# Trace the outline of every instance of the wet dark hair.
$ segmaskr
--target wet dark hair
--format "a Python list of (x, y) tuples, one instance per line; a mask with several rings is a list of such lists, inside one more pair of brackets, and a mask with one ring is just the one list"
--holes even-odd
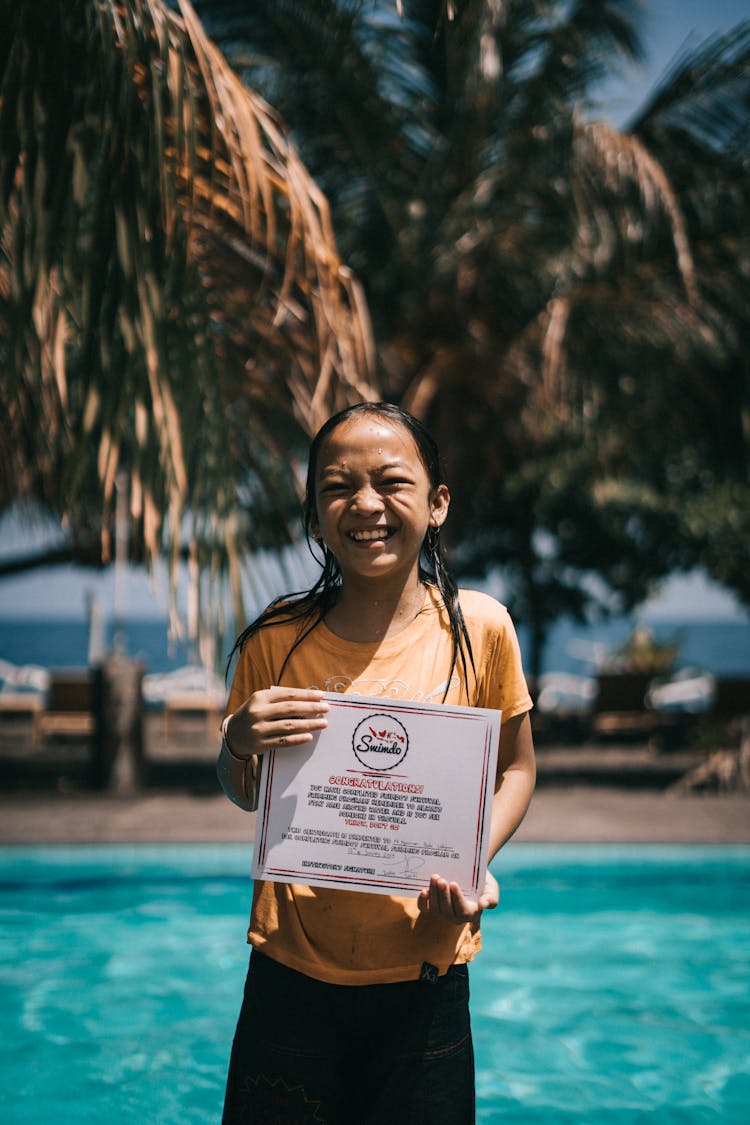
[[(323, 619), (336, 602), (342, 579), (337, 560), (331, 551), (313, 534), (316, 517), (315, 490), (319, 453), (324, 440), (339, 426), (352, 418), (369, 415), (405, 428), (413, 437), (433, 490), (443, 483), (438, 447), (426, 427), (416, 418), (398, 406), (388, 403), (364, 402), (345, 409), (329, 418), (318, 431), (310, 445), (303, 512), (305, 535), (309, 547), (314, 555), (313, 541), (323, 552), (321, 574), (310, 590), (284, 595), (274, 600), (238, 637), (229, 658), (229, 664), (237, 651), (241, 652), (248, 640), (261, 629), (295, 621), (304, 622), (304, 627), (287, 654), (279, 674), (280, 678), (293, 652)], [(430, 527), (422, 544), (419, 566), (419, 576), (422, 581), (436, 586), (442, 597), (449, 619), (452, 638), (452, 661), (444, 696), (448, 690), (457, 661), (461, 660), (465, 681), (468, 685), (467, 655), (475, 672), (471, 643), (459, 602), (457, 586), (449, 570), (440, 538), (440, 527)]]

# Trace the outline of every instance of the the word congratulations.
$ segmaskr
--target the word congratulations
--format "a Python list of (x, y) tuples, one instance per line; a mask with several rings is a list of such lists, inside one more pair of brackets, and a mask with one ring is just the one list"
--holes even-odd
[(364, 789), (373, 789), (385, 792), (394, 792), (414, 794), (422, 794), (425, 786), (412, 783), (401, 782), (373, 777), (351, 777), (334, 775), (329, 777), (329, 785), (336, 786), (345, 786)]

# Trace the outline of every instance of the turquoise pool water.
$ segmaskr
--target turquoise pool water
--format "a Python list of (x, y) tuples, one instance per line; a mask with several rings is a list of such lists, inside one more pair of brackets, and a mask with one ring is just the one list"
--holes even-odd
[[(502, 908), (485, 919), (485, 949), (472, 968), (472, 1010), (477, 1059), (478, 1120), (482, 1122), (610, 1125), (747, 1122), (750, 1096), (750, 847), (574, 847), (511, 845), (492, 868), (503, 883)], [(28, 1125), (78, 1125), (85, 1122), (203, 1125), (219, 1120), (225, 1071), (246, 965), (244, 933), (249, 892), (249, 848), (232, 846), (0, 848), (0, 1121)]]

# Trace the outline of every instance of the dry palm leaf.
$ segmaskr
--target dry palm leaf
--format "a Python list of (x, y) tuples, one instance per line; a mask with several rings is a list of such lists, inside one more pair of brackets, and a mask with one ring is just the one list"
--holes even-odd
[(68, 529), (74, 557), (110, 560), (116, 482), (128, 474), (131, 557), (149, 562), (167, 556), (174, 595), (180, 557), (188, 553), (198, 587), (215, 603), (216, 575), (231, 574), (237, 616), (242, 613), (239, 597), (240, 556), (250, 547), (288, 542), (294, 456), (302, 441), (332, 410), (378, 393), (372, 381), (372, 343), (366, 307), (356, 281), (338, 257), (326, 201), (306, 172), (275, 112), (240, 82), (206, 36), (188, 0), (180, 0), (179, 16), (159, 0), (50, 0), (44, 4), (31, 1), (11, 8), (0, 57), (0, 402), (6, 422), (0, 457), (0, 509), (27, 498), (55, 513)]

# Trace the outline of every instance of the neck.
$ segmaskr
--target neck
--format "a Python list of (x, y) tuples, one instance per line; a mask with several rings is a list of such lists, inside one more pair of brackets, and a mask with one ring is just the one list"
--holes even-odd
[(364, 582), (350, 581), (342, 585), (337, 602), (326, 617), (326, 622), (331, 630), (342, 639), (362, 643), (370, 643), (383, 640), (400, 632), (410, 624), (423, 608), (426, 594), (425, 585), (415, 576), (402, 584), (380, 588), (369, 580)]

